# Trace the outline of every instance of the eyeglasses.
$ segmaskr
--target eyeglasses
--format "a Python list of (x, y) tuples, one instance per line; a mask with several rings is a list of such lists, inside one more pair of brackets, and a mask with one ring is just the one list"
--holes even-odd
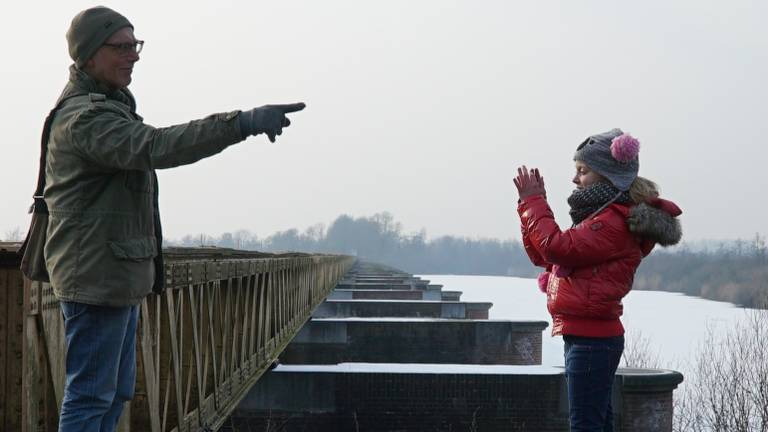
[(133, 41), (135, 42), (115, 43), (105, 43), (102, 45), (111, 47), (117, 50), (120, 55), (126, 55), (134, 53), (137, 54), (141, 52), (143, 48), (144, 41), (138, 40)]

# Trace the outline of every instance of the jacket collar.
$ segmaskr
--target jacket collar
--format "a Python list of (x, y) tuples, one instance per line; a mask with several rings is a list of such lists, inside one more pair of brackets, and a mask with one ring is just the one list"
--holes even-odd
[(682, 229), (679, 219), (676, 217), (682, 213), (678, 206), (670, 201), (660, 199), (656, 199), (646, 203), (642, 203), (631, 208), (627, 219), (629, 230), (642, 238), (659, 244), (663, 246), (669, 246), (679, 243), (682, 237)]
[(58, 100), (60, 100), (73, 95), (95, 93), (104, 94), (107, 98), (121, 103), (128, 106), (131, 112), (135, 113), (136, 107), (135, 99), (130, 91), (126, 88), (117, 90), (113, 90), (102, 83), (98, 82), (92, 77), (73, 64), (70, 67), (70, 73), (69, 80), (62, 93)]

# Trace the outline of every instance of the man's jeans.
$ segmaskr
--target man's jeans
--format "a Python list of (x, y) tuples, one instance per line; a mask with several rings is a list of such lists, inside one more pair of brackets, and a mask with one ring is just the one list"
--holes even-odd
[(624, 336), (605, 338), (590, 338), (570, 336), (564, 336), (565, 350), (565, 366), (570, 408), (570, 427), (572, 432), (613, 432), (613, 416), (611, 402), (612, 387), (615, 375), (624, 347)]
[(103, 432), (115, 430), (125, 402), (133, 399), (136, 369), (136, 331), (139, 306), (109, 307), (62, 301), (60, 305), (64, 316), (67, 348), (66, 357), (66, 382), (59, 423), (59, 432)]

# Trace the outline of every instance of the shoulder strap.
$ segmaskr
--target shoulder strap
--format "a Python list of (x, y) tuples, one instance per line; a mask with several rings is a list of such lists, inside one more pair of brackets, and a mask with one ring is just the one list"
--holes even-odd
[(39, 168), (37, 186), (33, 197), (34, 201), (29, 213), (48, 213), (47, 206), (43, 198), (45, 183), (45, 169), (49, 139), (53, 120), (56, 113), (63, 105), (67, 101), (75, 97), (82, 96), (87, 96), (87, 94), (73, 94), (60, 99), (57, 104), (49, 113), (45, 121), (42, 133), (41, 142), (41, 152), (39, 162)]

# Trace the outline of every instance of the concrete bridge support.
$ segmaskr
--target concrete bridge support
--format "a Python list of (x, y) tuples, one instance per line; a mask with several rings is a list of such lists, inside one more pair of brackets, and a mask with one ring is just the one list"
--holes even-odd
[[(371, 431), (402, 431), (565, 432), (569, 431), (567, 394), (562, 369), (538, 366), (510, 366), (383, 364), (346, 363), (337, 365), (282, 365), (264, 377), (238, 408), (233, 417), (233, 427), (238, 430), (265, 430), (267, 424), (280, 425), (280, 431), (335, 431), (342, 432)], [(672, 431), (672, 392), (682, 380), (682, 375), (676, 372), (659, 370), (620, 370), (616, 377), (613, 397), (615, 431), (624, 432)]]
[(541, 365), (542, 331), (549, 325), (544, 321), (473, 320), (401, 318), (395, 319), (373, 318), (336, 318), (332, 319), (312, 319), (305, 325), (279, 357), (282, 364), (332, 364), (352, 362), (383, 363), (497, 364), (502, 365)]
[[(443, 292), (441, 288), (417, 277), (372, 264), (358, 263), (344, 278), (282, 354), (282, 364), (258, 383), (233, 415), (229, 431), (264, 430), (269, 426), (284, 431), (507, 431), (568, 432), (568, 400), (562, 368), (540, 366), (542, 331), (548, 326), (546, 321), (487, 320), (491, 303), (461, 302), (459, 292)], [(673, 371), (623, 369), (617, 374), (614, 389), (615, 430), (625, 432), (672, 432), (672, 392), (682, 380), (682, 375)]]

